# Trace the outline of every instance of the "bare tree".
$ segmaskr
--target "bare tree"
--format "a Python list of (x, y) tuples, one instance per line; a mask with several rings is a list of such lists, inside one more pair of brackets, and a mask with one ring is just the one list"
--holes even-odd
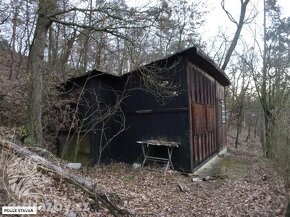
[[(32, 144), (42, 144), (42, 118), (43, 106), (49, 101), (43, 99), (43, 94), (50, 95), (44, 91), (50, 90), (50, 86), (58, 81), (63, 81), (72, 76), (78, 76), (85, 70), (89, 68), (97, 68), (104, 71), (117, 72), (121, 74), (175, 51), (194, 44), (197, 42), (198, 35), (195, 30), (203, 23), (202, 15), (204, 14), (200, 2), (190, 3), (182, 2), (182, 4), (175, 0), (166, 2), (159, 2), (155, 5), (142, 8), (128, 8), (125, 1), (87, 1), (78, 8), (72, 1), (58, 0), (21, 1), (11, 0), (6, 4), (12, 14), (3, 25), (7, 25), (5, 36), (15, 48), (23, 62), (28, 62), (26, 71), (30, 78), (30, 83), (27, 109), (26, 128), (30, 136), (26, 141)], [(11, 78), (14, 74), (18, 77), (22, 68), (15, 66), (11, 70)], [(147, 85), (155, 78), (159, 79), (159, 75), (144, 76), (144, 78), (151, 78), (147, 81)], [(1, 4), (0, 22), (6, 18), (4, 9)], [(157, 39), (161, 41), (157, 47)], [(151, 89), (159, 89), (158, 85)], [(161, 82), (161, 86), (165, 84)]]
[[(263, 64), (261, 80), (256, 80), (256, 82), (259, 87), (259, 97), (264, 113), (264, 130), (262, 136), (262, 143), (265, 157), (269, 157), (271, 153), (272, 140), (272, 136), (275, 124), (279, 115), (279, 111), (287, 101), (289, 94), (289, 89), (290, 87), (288, 73), (289, 61), (288, 52), (289, 50), (290, 32), (288, 27), (290, 22), (289, 19), (282, 19), (280, 8), (276, 1), (268, 1), (264, 0), (264, 35), (262, 56)], [(269, 24), (266, 24), (267, 20), (269, 20)]]
[(232, 100), (233, 104), (231, 104), (230, 109), (231, 115), (235, 114), (236, 118), (236, 136), (235, 147), (237, 148), (239, 141), (239, 136), (241, 132), (242, 128), (242, 124), (244, 117), (244, 110), (246, 109), (246, 105), (249, 103), (251, 96), (251, 75), (248, 73), (249, 69), (246, 62), (247, 58), (249, 58), (246, 54), (251, 52), (251, 50), (248, 50), (243, 52), (243, 54), (239, 56), (238, 62), (238, 67), (234, 68), (233, 71), (234, 76), (233, 77), (232, 81), (234, 82), (231, 87), (231, 94), (233, 98)]
[(1, 5), (0, 8), (0, 25), (2, 25), (6, 22), (7, 22), (10, 16), (10, 15), (7, 14), (7, 11), (5, 6), (3, 5)]
[[(121, 104), (128, 94), (126, 89), (118, 91), (115, 90), (110, 87), (104, 87), (101, 83), (98, 87), (88, 88), (86, 85), (89, 79), (98, 79), (96, 75), (88, 78), (83, 86), (76, 86), (77, 89), (70, 93), (72, 97), (70, 103), (74, 101), (77, 92), (77, 98), (66, 114), (67, 118), (62, 119), (62, 126), (68, 126), (68, 131), (65, 144), (62, 151), (62, 157), (64, 156), (71, 145), (75, 145), (74, 160), (76, 162), (79, 148), (85, 138), (92, 133), (95, 135), (98, 140), (99, 140), (95, 150), (91, 150), (92, 153), (97, 153), (97, 160), (93, 163), (99, 164), (101, 161), (103, 151), (111, 144), (114, 139), (126, 129), (125, 120), (125, 116), (121, 108)], [(108, 93), (113, 94), (115, 99), (112, 104), (111, 99), (106, 99), (103, 95)], [(116, 129), (110, 129), (112, 122)], [(73, 138), (75, 138), (75, 144), (72, 144)]]
[[(90, 9), (86, 9), (73, 7), (65, 10), (60, 10), (56, 0), (40, 0), (38, 4), (38, 15), (33, 40), (29, 51), (28, 64), (27, 70), (30, 75), (30, 79), (31, 85), (28, 112), (28, 123), (27, 125), (30, 137), (29, 138), (30, 142), (34, 144), (42, 144), (42, 124), (41, 120), (42, 114), (42, 102), (43, 80), (42, 82), (44, 52), (46, 47), (46, 42), (48, 29), (51, 27), (52, 23), (56, 23), (74, 28), (79, 28), (99, 32), (105, 32), (113, 36), (126, 39), (126, 35), (123, 34), (124, 30), (132, 28), (145, 28), (155, 21), (156, 17), (161, 12), (158, 10), (154, 12), (150, 11), (138, 11), (133, 9), (119, 8), (121, 9), (105, 4), (92, 10)], [(98, 26), (98, 20), (91, 21), (93, 25), (85, 23), (81, 23), (76, 20), (64, 20), (60, 19), (61, 15), (71, 13), (77, 13), (86, 14), (93, 12), (102, 14), (107, 19), (111, 20), (112, 22), (105, 26)], [(116, 12), (120, 12), (122, 10), (123, 16), (118, 15)]]
[(9, 16), (7, 16), (7, 17), (1, 20), (0, 25), (3, 25), (9, 18)]
[(240, 3), (241, 3), (240, 10), (240, 14), (238, 22), (231, 13), (226, 9), (225, 4), (225, 0), (222, 0), (221, 3), (223, 9), (231, 22), (232, 22), (237, 26), (235, 34), (232, 40), (231, 41), (230, 47), (228, 49), (225, 56), (224, 61), (221, 67), (224, 71), (225, 70), (229, 62), (235, 48), (240, 37), (241, 32), (244, 25), (252, 22), (256, 15), (252, 15), (251, 13), (248, 17), (246, 17), (247, 7), (250, 1), (251, 0), (241, 0)]
[(28, 129), (30, 138), (30, 142), (34, 144), (42, 144), (42, 120), (41, 122), (42, 114), (42, 97), (43, 83), (42, 79), (43, 69), (43, 64), (44, 52), (46, 45), (47, 32), (52, 23), (48, 15), (51, 12), (56, 11), (57, 7), (56, 1), (46, 0), (40, 0), (38, 6), (38, 18), (36, 24), (34, 36), (29, 52), (28, 63), (27, 70), (30, 76), (30, 80), (31, 84), (30, 93), (28, 112)]

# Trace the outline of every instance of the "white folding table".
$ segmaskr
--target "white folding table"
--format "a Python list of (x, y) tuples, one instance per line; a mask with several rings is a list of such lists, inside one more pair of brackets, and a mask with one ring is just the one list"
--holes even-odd
[[(147, 161), (154, 161), (167, 163), (166, 164), (165, 172), (171, 167), (173, 170), (174, 168), (172, 161), (172, 152), (174, 147), (178, 147), (179, 145), (179, 143), (172, 141), (170, 141), (157, 139), (155, 140), (143, 140), (137, 141), (137, 143), (142, 145), (142, 151), (144, 158), (143, 162), (142, 163), (142, 168), (146, 162)], [(162, 157), (150, 155), (150, 148), (154, 147), (155, 146), (163, 147), (167, 149), (167, 157)]]

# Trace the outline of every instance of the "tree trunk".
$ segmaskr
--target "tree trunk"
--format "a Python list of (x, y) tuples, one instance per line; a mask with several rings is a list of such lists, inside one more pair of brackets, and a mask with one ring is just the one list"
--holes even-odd
[(239, 147), (238, 146), (239, 138), (240, 132), (241, 134), (242, 120), (242, 116), (241, 118), (242, 114), (242, 110), (243, 108), (244, 107), (240, 106), (238, 116), (237, 122), (236, 135), (235, 148)]
[[(237, 24), (237, 28), (235, 34), (233, 38), (230, 46), (226, 54), (225, 59), (221, 68), (224, 70), (225, 70), (229, 62), (233, 52), (234, 51), (241, 33), (242, 28), (245, 23), (245, 18), (247, 6), (250, 0), (246, 0), (245, 2), (241, 1), (241, 5), (239, 21)], [(224, 7), (223, 5), (223, 8), (225, 11)], [(228, 12), (227, 13), (228, 15)]]
[(68, 61), (72, 51), (73, 46), (75, 42), (77, 36), (77, 32), (75, 29), (71, 37), (68, 39), (67, 40), (66, 46), (63, 47), (63, 50), (60, 59), (60, 66), (59, 66), (63, 75), (63, 80), (65, 81), (67, 79), (66, 74), (66, 68), (68, 64)]
[(0, 136), (0, 146), (9, 151), (13, 152), (13, 154), (16, 154), (21, 157), (26, 157), (30, 159), (39, 166), (43, 166), (40, 168), (54, 173), (56, 178), (62, 178), (66, 180), (89, 195), (90, 197), (94, 198), (96, 202), (98, 202), (110, 211), (113, 216), (130, 215), (134, 215), (128, 210), (120, 208), (112, 202), (108, 196), (105, 192), (98, 191), (96, 187), (96, 183), (89, 179), (79, 175), (74, 175), (76, 174), (70, 172), (40, 156), (31, 151), (26, 148), (6, 140)]
[(50, 27), (48, 37), (49, 38), (48, 43), (48, 59), (49, 67), (50, 65), (53, 70), (56, 64), (57, 56), (57, 45), (56, 47), (57, 42), (56, 42), (57, 40), (55, 36), (55, 32), (52, 27), (51, 29)]
[(236, 149), (238, 147), (239, 137), (239, 132), (240, 126), (241, 125), (237, 124), (236, 134), (235, 147)]
[(264, 1), (264, 11), (263, 18), (264, 23), (263, 27), (264, 35), (263, 44), (264, 48), (263, 53), (263, 61), (262, 76), (261, 95), (260, 100), (263, 108), (264, 116), (264, 126), (261, 133), (261, 140), (262, 144), (263, 152), (264, 157), (268, 157), (268, 150), (267, 152), (268, 142), (267, 134), (268, 126), (268, 120), (267, 113), (266, 113), (268, 109), (267, 95), (267, 81), (266, 83), (267, 75), (267, 71), (266, 67), (267, 67), (266, 51), (267, 47), (266, 40), (266, 4), (265, 0)]
[[(28, 110), (28, 120), (27, 126), (29, 135), (28, 140), (31, 144), (35, 144), (42, 145), (42, 123), (41, 119), (42, 115), (42, 97), (43, 83), (42, 79), (43, 71), (43, 65), (44, 53), (46, 45), (47, 34), (48, 30), (51, 25), (51, 22), (48, 17), (39, 10), (38, 19), (37, 19), (35, 31), (33, 41), (30, 47), (28, 59), (28, 63), (27, 70), (30, 77), (30, 90)], [(40, 9), (46, 7), (46, 1), (40, 1), (39, 5)]]
[(16, 40), (17, 26), (17, 22), (19, 13), (19, 9), (17, 5), (16, 7), (13, 11), (13, 15), (12, 28), (12, 35), (10, 44), (11, 50), (11, 59), (13, 64), (11, 64), (10, 69), (9, 80), (11, 80), (14, 72), (15, 72), (15, 63), (14, 65), (15, 59), (14, 61), (16, 50)]
[(250, 139), (251, 135), (251, 126), (248, 126), (248, 134), (246, 140), (247, 143), (249, 139)]
[(266, 111), (265, 114), (265, 147), (264, 154), (266, 158), (269, 158), (271, 153), (272, 144), (270, 143), (274, 142), (272, 140), (272, 134), (275, 121), (275, 118), (274, 118), (272, 113), (268, 111)]
[(263, 157), (267, 157), (267, 152), (266, 137), (266, 131), (265, 126), (262, 126), (261, 129), (261, 135), (260, 139), (262, 147), (263, 155)]

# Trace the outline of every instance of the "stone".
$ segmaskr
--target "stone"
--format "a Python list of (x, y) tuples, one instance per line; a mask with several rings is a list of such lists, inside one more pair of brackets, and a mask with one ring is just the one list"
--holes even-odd
[(70, 169), (73, 169), (77, 170), (81, 168), (81, 163), (69, 163), (65, 166)]

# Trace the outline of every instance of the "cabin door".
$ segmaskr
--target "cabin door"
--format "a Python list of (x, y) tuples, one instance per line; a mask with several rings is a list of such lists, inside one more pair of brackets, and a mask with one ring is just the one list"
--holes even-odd
[(211, 156), (218, 151), (217, 143), (217, 131), (216, 108), (216, 85), (214, 80), (206, 74), (200, 69), (191, 64), (189, 64), (187, 72), (189, 81), (188, 83), (189, 89), (190, 115), (191, 137), (192, 165), (195, 167)]

